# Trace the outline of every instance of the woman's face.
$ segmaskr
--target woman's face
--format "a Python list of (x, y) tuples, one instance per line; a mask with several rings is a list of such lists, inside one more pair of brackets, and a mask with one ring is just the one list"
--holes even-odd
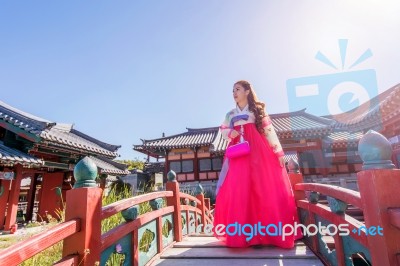
[(247, 95), (248, 95), (250, 91), (249, 90), (245, 90), (243, 86), (239, 84), (235, 84), (233, 88), (233, 97), (236, 103), (239, 104), (247, 104)]

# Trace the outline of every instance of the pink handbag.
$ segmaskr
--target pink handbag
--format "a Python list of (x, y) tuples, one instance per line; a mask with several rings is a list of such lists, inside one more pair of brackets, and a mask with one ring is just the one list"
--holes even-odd
[(228, 147), (225, 154), (229, 159), (234, 158), (246, 155), (250, 153), (250, 147), (248, 142), (246, 141), (244, 141), (243, 134), (243, 126), (241, 126), (241, 133), (240, 142), (234, 145)]
[(246, 155), (250, 153), (250, 147), (248, 142), (246, 141), (236, 144), (231, 146), (226, 149), (226, 156), (231, 159), (234, 158)]

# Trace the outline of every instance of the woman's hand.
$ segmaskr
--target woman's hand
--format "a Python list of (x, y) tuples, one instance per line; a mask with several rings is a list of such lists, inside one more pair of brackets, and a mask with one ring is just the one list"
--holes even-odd
[(235, 131), (234, 129), (230, 132), (229, 137), (233, 139), (240, 135), (240, 134), (236, 129)]
[(285, 161), (283, 156), (282, 156), (278, 158), (279, 160), (280, 166), (283, 168), (285, 165)]

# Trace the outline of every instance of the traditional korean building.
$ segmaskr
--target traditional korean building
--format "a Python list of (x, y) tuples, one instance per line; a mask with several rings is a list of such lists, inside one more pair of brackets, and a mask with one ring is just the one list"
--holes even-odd
[[(400, 154), (400, 85), (397, 85), (365, 103), (358, 108), (345, 113), (333, 116), (320, 117), (309, 113), (305, 109), (294, 112), (275, 114), (269, 114), (284, 149), (286, 162), (292, 157), (299, 162), (301, 171), (307, 180), (314, 181), (336, 180), (339, 184), (339, 179), (344, 178), (348, 180), (355, 179), (355, 173), (361, 170), (362, 162), (358, 154), (358, 141), (368, 130), (373, 129), (385, 135), (392, 143), (394, 151), (393, 161), (399, 166)], [(222, 138), (218, 127), (195, 129), (187, 128), (187, 131), (180, 134), (149, 140), (142, 140), (142, 144), (134, 145), (134, 149), (158, 160), (164, 158), (165, 162), (164, 175), (170, 170), (176, 171), (178, 181), (183, 182), (201, 181), (205, 185), (214, 183), (218, 178), (218, 174), (221, 169), (223, 156), (228, 143)]]
[[(61, 124), (43, 119), (17, 109), (0, 101), (0, 228), (4, 226), (7, 231), (15, 222), (16, 215), (20, 198), (23, 202), (24, 212), (26, 221), (30, 220), (36, 214), (44, 218), (49, 214), (56, 218), (56, 210), (63, 208), (62, 204), (66, 190), (72, 188), (74, 182), (72, 172), (76, 163), (85, 156), (90, 156), (98, 167), (103, 186), (106, 180), (116, 176), (129, 174), (125, 166), (112, 161), (118, 156), (117, 151), (121, 146), (104, 143), (77, 130), (70, 124)], [(29, 187), (25, 186), (21, 189), (22, 179), (24, 184), (29, 184)]]

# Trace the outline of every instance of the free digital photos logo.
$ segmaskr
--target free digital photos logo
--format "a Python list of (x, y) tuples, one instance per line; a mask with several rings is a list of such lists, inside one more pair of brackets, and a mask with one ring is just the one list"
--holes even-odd
[[(371, 69), (349, 71), (363, 62), (372, 56), (372, 51), (368, 49), (354, 62), (345, 71), (347, 63), (346, 59), (348, 39), (338, 39), (341, 62), (341, 71), (337, 73), (288, 79), (286, 83), (290, 111), (297, 111), (305, 108), (308, 113), (319, 116), (331, 116), (357, 109), (361, 104), (366, 102), (378, 95), (377, 79), (375, 70)], [(340, 69), (319, 50), (314, 58), (336, 70)]]
[[(310, 154), (301, 154), (302, 158), (299, 163), (307, 163), (308, 166), (314, 168), (326, 168), (332, 166), (334, 153), (333, 142), (339, 142), (346, 143), (346, 155), (349, 163), (354, 162), (354, 156), (357, 152), (352, 145), (347, 145), (347, 143), (354, 143), (359, 136), (360, 129), (354, 124), (355, 119), (360, 119), (378, 105), (378, 89), (375, 69), (352, 70), (357, 66), (364, 62), (372, 56), (372, 51), (368, 49), (361, 53), (354, 62), (347, 62), (346, 58), (348, 43), (348, 39), (339, 39), (338, 42), (340, 57), (340, 64), (335, 65), (332, 61), (319, 50), (314, 58), (336, 71), (334, 73), (288, 79), (286, 83), (289, 108), (290, 113), (305, 109), (309, 114), (330, 119), (323, 122), (335, 124), (332, 134), (326, 137), (327, 143), (325, 147), (325, 163), (318, 159), (311, 158)], [(294, 116), (289, 119), (289, 123), (293, 124), (292, 128), (295, 132), (299, 123), (298, 118)], [(374, 129), (379, 131), (382, 123), (378, 111)]]

